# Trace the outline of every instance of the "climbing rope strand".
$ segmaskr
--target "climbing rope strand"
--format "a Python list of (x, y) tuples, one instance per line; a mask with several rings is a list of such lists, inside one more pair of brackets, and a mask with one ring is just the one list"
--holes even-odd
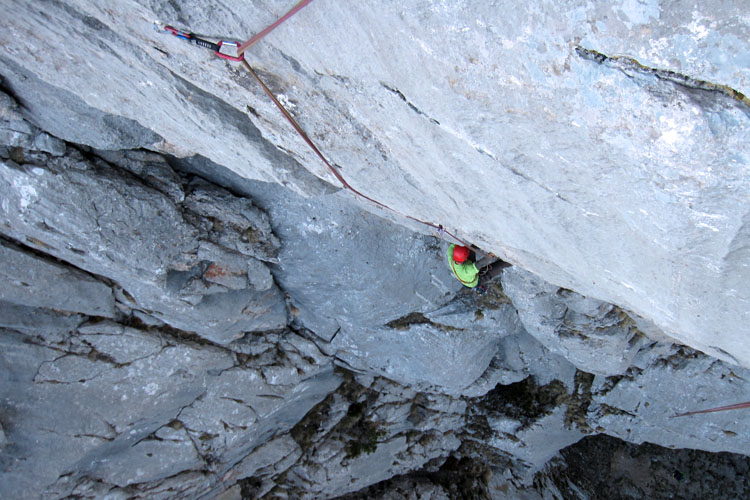
[(398, 213), (404, 217), (437, 230), (438, 234), (442, 240), (442, 235), (445, 234), (451, 237), (459, 243), (465, 246), (469, 247), (473, 246), (469, 243), (468, 243), (454, 234), (447, 230), (441, 225), (436, 224), (426, 221), (404, 214)]
[[(244, 58), (244, 51), (256, 43), (311, 2), (313, 0), (302, 0), (279, 19), (241, 45), (237, 42), (221, 40), (217, 43), (210, 42), (199, 38), (195, 34), (180, 30), (168, 25), (163, 27), (163, 31), (170, 33), (189, 42), (193, 42), (200, 46), (213, 50), (218, 57), (241, 63), (257, 82), (283, 115), (302, 138), (327, 167), (341, 184), (345, 188), (362, 198), (380, 207), (400, 216), (432, 228), (438, 231), (438, 236), (448, 235), (464, 246), (471, 246), (469, 244), (454, 234), (446, 230), (442, 225), (435, 224), (400, 212), (364, 194), (351, 186), (339, 172), (325, 157), (293, 117), (265, 84), (256, 72)], [(221, 52), (222, 45), (233, 45), (237, 47), (237, 56), (232, 56)], [(161, 30), (157, 26), (157, 32)]]
[(310, 3), (313, 0), (302, 0), (283, 16), (263, 30), (252, 37), (247, 41), (238, 47), (238, 55), (241, 55), (243, 52), (256, 43), (277, 27), (287, 20), (300, 10)]
[(344, 187), (361, 197), (381, 207), (396, 212), (386, 205), (365, 195), (352, 187), (324, 156), (297, 122), (265, 84), (259, 76), (244, 59), (242, 62), (244, 66), (261, 86), (264, 91), (293, 127), (308, 145), (324, 163)]
[(266, 94), (296, 131), (333, 174), (342, 185), (346, 189), (380, 207), (406, 218), (438, 230), (439, 234), (447, 234), (465, 246), (470, 245), (442, 227), (444, 226), (421, 220), (412, 216), (404, 214), (383, 203), (376, 200), (362, 193), (350, 185), (346, 180), (330, 162), (325, 157), (318, 148), (304, 131), (295, 119), (275, 96), (248, 62), (244, 58), (241, 62), (245, 68), (253, 77), (258, 83)]
[(750, 402), (746, 402), (733, 405), (725, 406), (703, 410), (693, 411), (683, 413), (675, 415), (671, 418), (681, 417), (691, 415), (723, 411), (750, 408)]

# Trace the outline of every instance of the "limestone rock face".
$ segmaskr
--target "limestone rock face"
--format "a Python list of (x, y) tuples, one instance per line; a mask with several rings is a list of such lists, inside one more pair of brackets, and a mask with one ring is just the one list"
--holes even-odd
[[(2, 245), (7, 277), (0, 303), (4, 381), (0, 393), (11, 417), (2, 419), (3, 495), (16, 498), (101, 497), (173, 498), (237, 494), (317, 498), (348, 494), (410, 472), (474, 478), (471, 484), (483, 491), (491, 471), (507, 470), (513, 487), (536, 494), (532, 477), (561, 450), (588, 435), (605, 433), (637, 443), (643, 441), (715, 451), (742, 452), (746, 443), (744, 416), (720, 416), (722, 426), (687, 427), (669, 416), (679, 411), (736, 402), (747, 389), (745, 370), (673, 343), (618, 307), (560, 288), (514, 266), (476, 295), (454, 280), (444, 259), (447, 244), (432, 236), (417, 234), (357, 208), (348, 197), (327, 190), (306, 199), (279, 186), (247, 180), (202, 158), (177, 161), (144, 151), (99, 151), (65, 143), (58, 157), (33, 141), (1, 150), (6, 198)], [(248, 293), (250, 306), (264, 310), (263, 296), (274, 291), (283, 320), (260, 332), (238, 323), (231, 338), (218, 334), (210, 319), (238, 309), (228, 298)], [(445, 478), (439, 487), (418, 481), (417, 491), (457, 492)], [(486, 464), (473, 472), (451, 465), (455, 459)], [(19, 118), (32, 136), (44, 133)], [(175, 304), (180, 303), (188, 315), (175, 317)]]
[(378, 327), (413, 312), (434, 310), (446, 302), (461, 287), (450, 274), (438, 239), (434, 236), (420, 235), (368, 213), (352, 204), (350, 198), (338, 193), (303, 198), (277, 186), (255, 183), (254, 187), (245, 187), (257, 204), (267, 210), (273, 222), (275, 232), (282, 240), (296, 242), (280, 249), (274, 275), (280, 285), (293, 299), (297, 319), (323, 339), (330, 340), (338, 332), (356, 332), (365, 327)]
[(318, 366), (302, 360), (279, 361), (274, 355), (277, 340), (290, 348), (290, 355), (296, 353), (294, 336), (257, 342), (254, 348), (266, 352), (265, 359), (251, 368), (241, 363), (231, 351), (184, 342), (111, 323), (83, 324), (59, 344), (2, 330), (2, 367), (11, 378), (0, 389), (6, 409), (24, 417), (11, 420), (10, 447), (5, 449), (2, 493), (5, 498), (40, 498), (82, 494), (95, 496), (109, 489), (133, 488), (149, 498), (174, 498), (177, 492), (156, 494), (168, 478), (190, 496), (210, 489), (213, 481), (205, 472), (193, 477), (190, 471), (208, 468), (221, 476), (274, 433), (287, 430), (340, 383), (322, 357)]
[[(361, 328), (339, 333), (331, 343), (331, 348), (335, 348), (338, 358), (352, 368), (378, 374), (408, 386), (453, 395), (472, 394), (476, 389), (474, 383), (488, 370), (493, 359), (497, 354), (500, 341), (504, 336), (515, 333), (518, 327), (515, 309), (508, 305), (499, 310), (467, 310), (466, 304), (459, 301), (436, 310), (428, 315), (414, 314), (389, 323), (383, 327), (376, 329)], [(477, 313), (482, 314), (482, 319), (477, 321)]]
[[(272, 284), (270, 274), (260, 260), (273, 260), (278, 244), (264, 216), (248, 202), (221, 190), (215, 192), (215, 206), (198, 201), (205, 194), (199, 186), (193, 186), (186, 198), (168, 165), (131, 155), (128, 166), (138, 163), (153, 185), (162, 186), (169, 196), (123, 173), (96, 156), (90, 159), (76, 151), (65, 157), (56, 157), (37, 151), (1, 162), (3, 203), (2, 208), (4, 234), (89, 272), (115, 281), (128, 299), (127, 306), (149, 313), (180, 329), (196, 332), (214, 341), (226, 343), (250, 331), (278, 329), (286, 326), (286, 312), (280, 292)], [(236, 274), (238, 282), (219, 280)], [(24, 305), (49, 305), (30, 301)], [(9, 277), (15, 282), (25, 282), (20, 278)]]
[[(517, 268), (508, 270), (503, 275), (503, 288), (519, 311), (519, 315), (527, 331), (553, 352), (561, 355), (573, 363), (581, 370), (600, 375), (619, 375), (632, 365), (634, 358), (647, 339), (638, 328), (635, 322), (625, 312), (611, 304), (585, 297), (542, 281), (538, 277)], [(597, 356), (590, 356), (595, 351)]]
[(112, 317), (114, 313), (114, 297), (110, 288), (81, 272), (29, 255), (16, 246), (0, 241), (0, 255), (3, 265), (0, 271), (0, 282), (3, 288), (0, 299), (17, 305), (47, 308), (55, 308), (70, 312), (88, 314), (96, 316)]
[[(726, 360), (748, 366), (750, 349), (741, 334), (750, 317), (747, 257), (749, 236), (747, 211), (750, 66), (746, 62), (750, 29), (740, 4), (624, 2), (569, 2), (553, 9), (542, 2), (436, 4), (431, 2), (363, 2), (334, 8), (323, 0), (309, 5), (249, 51), (248, 60), (352, 185), (400, 212), (454, 229), (467, 239), (560, 286), (617, 305), (650, 320), (679, 341)], [(105, 149), (146, 146), (181, 156), (200, 154), (247, 177), (283, 183), (305, 193), (318, 188), (314, 177), (335, 180), (243, 69), (201, 48), (152, 29), (155, 20), (199, 33), (243, 40), (264, 28), (291, 6), (278, 1), (175, 5), (168, 2), (131, 1), (105, 7), (90, 1), (48, 4), (15, 0), (5, 4), (0, 65), (5, 84), (22, 100), (29, 116), (59, 137)], [(41, 61), (29, 56), (44, 51)], [(52, 109), (65, 109), (65, 119)]]
[[(598, 435), (671, 448), (733, 453), (737, 476), (748, 469), (750, 410), (673, 417), (677, 413), (744, 402), (750, 389), (750, 345), (745, 338), (750, 312), (749, 134), (750, 130), (750, 25), (740, 4), (669, 2), (433, 2), (313, 2), (246, 53), (246, 59), (344, 178), (356, 189), (389, 208), (359, 198), (342, 187), (242, 67), (157, 29), (164, 23), (222, 40), (244, 39), (279, 18), (292, 1), (178, 3), (147, 0), (31, 2), (8, 0), (0, 21), (0, 494), (10, 498), (348, 498), (553, 498), (583, 494), (556, 466)], [(512, 264), (477, 294), (454, 279), (445, 259), (452, 237), (435, 230), (438, 225)]]

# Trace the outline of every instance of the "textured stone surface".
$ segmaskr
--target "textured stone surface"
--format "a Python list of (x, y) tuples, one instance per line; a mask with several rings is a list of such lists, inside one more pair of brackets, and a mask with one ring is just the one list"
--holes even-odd
[[(612, 319), (613, 306), (563, 290), (517, 269), (510, 269), (481, 296), (460, 289), (444, 306), (416, 301), (401, 305), (424, 310), (393, 319), (356, 309), (347, 319), (383, 325), (374, 329), (341, 329), (330, 344), (317, 341), (341, 363), (365, 372), (387, 376), (414, 388), (406, 390), (391, 382), (365, 382), (372, 396), (329, 402), (312, 443), (295, 441), (283, 434), (272, 439), (279, 425), (292, 428), (310, 407), (334, 388), (336, 379), (325, 374), (329, 359), (314, 342), (294, 334), (234, 343), (232, 348), (253, 357), (250, 364), (213, 369), (202, 396), (180, 410), (178, 419), (132, 423), (139, 437), (156, 426), (155, 440), (146, 440), (119, 452), (124, 438), (104, 434), (113, 444), (91, 450), (74, 465), (78, 474), (59, 481), (50, 492), (101, 492), (101, 484), (136, 485), (140, 494), (173, 497), (166, 476), (181, 477), (183, 491), (224, 491), (204, 476), (188, 477), (186, 470), (200, 468), (215, 456), (223, 466), (211, 470), (229, 481), (252, 481), (263, 494), (271, 492), (276, 478), (286, 473), (281, 491), (313, 491), (315, 496), (346, 493), (445, 458), (459, 446), (468, 420), (468, 435), (479, 436), (492, 453), (508, 454), (530, 471), (538, 470), (560, 449), (593, 432), (608, 432), (636, 442), (647, 440), (670, 446), (689, 446), (715, 450), (735, 450), (748, 440), (741, 430), (731, 425), (717, 434), (712, 426), (687, 432), (677, 419), (658, 426), (659, 417), (643, 409), (678, 403), (696, 391), (663, 393), (656, 389), (663, 384), (673, 389), (682, 375), (705, 386), (744, 375), (709, 357), (677, 355), (674, 346), (646, 341), (630, 321), (623, 327)], [(66, 355), (42, 364), (35, 375), (36, 383), (51, 387), (84, 383), (92, 377), (113, 383), (101, 371), (101, 363), (111, 363), (115, 372), (129, 366), (148, 377), (141, 363), (163, 348), (163, 342), (113, 322), (80, 324), (74, 333), (55, 332), (51, 338), (62, 338)], [(269, 210), (271, 227), (292, 226), (309, 216), (309, 206), (322, 200), (304, 201), (257, 182), (244, 188), (256, 192), (258, 205)], [(281, 244), (273, 272), (282, 281), (318, 267), (318, 262), (283, 258), (296, 246)], [(199, 244), (198, 259), (214, 258), (229, 268), (240, 253), (220, 245), (220, 235)], [(199, 181), (201, 202), (210, 208), (211, 193), (227, 200), (228, 193)], [(467, 404), (442, 394), (420, 395), (414, 389), (475, 397), (467, 414)], [(133, 378), (124, 388), (134, 397), (150, 384)], [(713, 405), (741, 397), (742, 385), (734, 392), (718, 392)], [(577, 372), (586, 361), (603, 373), (596, 378)], [(209, 283), (229, 285), (233, 275), (216, 275)], [(286, 391), (313, 396), (286, 402)], [(373, 221), (370, 230), (377, 234), (390, 223)], [(305, 326), (316, 325), (298, 311), (296, 321)], [(352, 209), (341, 220), (357, 220), (362, 213)], [(173, 403), (160, 402), (159, 409), (173, 415)], [(450, 274), (436, 256), (435, 273)], [(535, 404), (515, 395), (519, 384)], [(342, 259), (342, 266), (358, 266), (357, 260)], [(90, 466), (106, 455), (108, 466)], [(314, 239), (301, 247), (306, 250), (321, 242)], [(684, 367), (675, 376), (666, 366)], [(298, 242), (282, 230), (283, 241)], [(344, 203), (324, 196), (321, 203)], [(637, 349), (625, 350), (637, 336)], [(290, 294), (291, 303), (298, 304), (296, 291)], [(397, 465), (390, 465), (393, 455), (401, 457)], [(214, 235), (229, 234), (221, 226)], [(643, 383), (653, 388), (643, 395)], [(566, 334), (577, 329), (586, 335)], [(154, 360), (164, 370), (170, 365)], [(35, 327), (14, 321), (28, 330)]]
[[(649, 319), (677, 339), (725, 360), (745, 364), (750, 350), (739, 334), (748, 320), (747, 219), (748, 111), (748, 24), (739, 5), (620, 1), (614, 2), (568, 2), (552, 9), (543, 2), (519, 2), (502, 7), (484, 3), (366, 2), (335, 9), (323, 2), (312, 4), (255, 47), (247, 57), (353, 185), (402, 212), (458, 229), (465, 237), (556, 284), (620, 306)], [(312, 182), (298, 174), (305, 169), (322, 178), (333, 179), (250, 78), (238, 68), (206, 51), (151, 29), (155, 19), (202, 33), (242, 39), (264, 27), (289, 6), (277, 1), (178, 6), (159, 2), (125, 2), (105, 8), (92, 1), (43, 4), (8, 1), (1, 32), (7, 86), (16, 89), (29, 80), (40, 96), (68, 95), (56, 101), (28, 98), (27, 102), (55, 102), (80, 124), (87, 123), (87, 110), (150, 129), (160, 140), (149, 139), (159, 149), (182, 156), (199, 154), (251, 178), (284, 183), (306, 192)], [(59, 132), (61, 137), (86, 141), (72, 136), (83, 125)], [(43, 46), (47, 58), (31, 62)], [(88, 120), (87, 127), (102, 129), (96, 120)], [(466, 182), (453, 181), (458, 168)], [(92, 91), (91, 80), (96, 77), (100, 90)]]
[(87, 317), (82, 315), (18, 305), (0, 301), (0, 326), (32, 336), (39, 335), (54, 341), (61, 341), (71, 333), (76, 331), (77, 327), (86, 321)]
[[(8, 435), (14, 447), (7, 449), (3, 497), (38, 498), (40, 491), (54, 482), (60, 475), (70, 472), (93, 472), (96, 467), (96, 456), (110, 458), (119, 462), (126, 456), (117, 450), (128, 452), (134, 444), (174, 418), (182, 406), (189, 404), (201, 393), (200, 361), (211, 362), (211, 352), (204, 352), (194, 362), (194, 369), (178, 370), (182, 354), (167, 348), (162, 359), (143, 359), (121, 369), (103, 359), (98, 361), (86, 351), (79, 353), (72, 349), (69, 355), (57, 348), (36, 346), (5, 330), (2, 335), (4, 372), (11, 375), (1, 386), (6, 409), (16, 415)], [(149, 475), (176, 466), (182, 468), (196, 458), (192, 448), (182, 453), (156, 456), (148, 468)], [(115, 474), (138, 474), (139, 467), (131, 460), (131, 467), (110, 471)], [(55, 449), (54, 455), (41, 451)], [(174, 361), (166, 363), (167, 356)]]
[(520, 317), (527, 331), (553, 352), (561, 355), (573, 363), (580, 369), (594, 374), (609, 375), (623, 374), (631, 365), (640, 348), (649, 340), (640, 332), (635, 323), (625, 312), (611, 304), (581, 296), (573, 292), (554, 286), (523, 270), (515, 268), (504, 271), (502, 281), (503, 289), (518, 309)]
[[(623, 376), (606, 377), (577, 371), (572, 381), (565, 382), (565, 370), (549, 382), (539, 383), (532, 377), (509, 384), (499, 385), (482, 397), (473, 399), (469, 407), (469, 427), (483, 444), (508, 453), (520, 460), (533, 471), (537, 471), (562, 448), (574, 443), (585, 435), (603, 433), (637, 444), (647, 442), (670, 448), (690, 448), (716, 452), (743, 453), (748, 440), (745, 430), (750, 414), (741, 411), (713, 413), (709, 416), (672, 418), (677, 414), (689, 410), (710, 408), (742, 401), (747, 387), (746, 370), (675, 345), (654, 343), (639, 353), (634, 364)], [(547, 365), (547, 376), (555, 377), (550, 371), (555, 366)]]
[(96, 316), (112, 317), (114, 313), (114, 298), (111, 290), (108, 286), (77, 270), (27, 253), (17, 246), (0, 240), (0, 260), (3, 264), (0, 268), (0, 299), (16, 305), (47, 308), (51, 308), (74, 313), (81, 313)]
[[(282, 246), (278, 254), (278, 265), (274, 267), (274, 275), (279, 284), (292, 298), (296, 320), (322, 338), (329, 341), (339, 330), (355, 332), (363, 326), (378, 327), (413, 312), (434, 310), (449, 300), (452, 293), (460, 289), (460, 285), (452, 276), (444, 260), (443, 247), (435, 237), (417, 234), (365, 211), (352, 204), (349, 198), (339, 193), (304, 198), (272, 184), (236, 181), (236, 189), (251, 197), (270, 217), (274, 232), (281, 240), (295, 243)], [(377, 295), (377, 301), (370, 300)]]
[(165, 194), (175, 203), (181, 203), (185, 197), (182, 185), (182, 181), (175, 173), (162, 155), (141, 150), (110, 151), (102, 150), (96, 150), (95, 154), (109, 163), (131, 172), (149, 186)]
[(335, 350), (337, 358), (353, 369), (377, 374), (408, 386), (457, 396), (463, 394), (483, 375), (498, 352), (500, 338), (517, 331), (517, 320), (515, 311), (509, 304), (500, 309), (480, 312), (472, 301), (460, 300), (427, 314), (412, 314), (388, 323), (387, 327), (376, 329), (359, 328), (344, 329), (336, 335), (329, 348)]
[[(171, 476), (191, 470), (215, 471), (242, 463), (240, 470), (252, 473), (247, 455), (273, 433), (287, 430), (324, 396), (335, 389), (339, 382), (330, 372), (330, 364), (312, 364), (299, 358), (294, 365), (294, 349), (288, 350), (290, 357), (277, 359), (274, 344), (268, 344), (267, 356), (250, 368), (238, 363), (233, 353), (212, 347), (187, 344), (176, 345), (174, 339), (104, 322), (81, 326), (66, 342), (46, 345), (43, 337), (37, 340), (2, 330), (4, 380), (0, 388), (6, 415), (14, 415), (5, 431), (10, 447), (4, 451), (3, 496), (9, 498), (38, 498), (40, 488), (49, 487), (48, 495), (74, 492), (88, 481), (98, 481), (116, 489), (133, 484), (146, 497), (149, 490)], [(263, 375), (263, 365), (286, 369), (272, 380)], [(193, 494), (210, 489), (210, 481), (193, 489)], [(261, 454), (260, 461), (269, 460), (269, 454)], [(57, 449), (53, 456), (44, 450)]]
[(22, 110), (14, 100), (5, 93), (0, 93), (0, 143), (7, 147), (16, 148), (24, 148), (36, 151), (42, 151), (60, 156), (65, 152), (65, 143), (59, 139), (53, 137), (27, 122), (23, 117)]
[(354, 491), (407, 471), (420, 468), (433, 459), (441, 461), (461, 444), (455, 433), (462, 423), (465, 405), (452, 403), (448, 397), (421, 394), (377, 377), (368, 388), (352, 380), (346, 381), (337, 392), (319, 405), (296, 426), (291, 434), (305, 451), (300, 460), (289, 469), (284, 481), (278, 483), (271, 493), (276, 496), (288, 496), (292, 498), (308, 498), (333, 497)]
[(484, 2), (359, 2), (335, 7), (318, 0), (253, 48), (246, 57), (352, 185), (403, 213), (445, 226), (515, 265), (478, 295), (458, 284), (445, 263), (445, 243), (419, 222), (359, 200), (343, 190), (245, 72), (205, 50), (151, 29), (154, 19), (206, 34), (240, 38), (268, 24), (290, 6), (280, 1), (183, 4), (145, 0), (103, 5), (89, 1), (9, 2), (0, 21), (0, 220), (5, 278), (0, 303), (0, 449), (0, 496), (11, 498), (174, 498), (248, 497), (325, 498), (351, 493), (388, 478), (421, 471), (376, 492), (386, 498), (426, 495), (539, 499), (575, 495), (582, 489), (544, 474), (551, 456), (585, 435), (608, 434), (636, 443), (747, 453), (746, 410), (671, 418), (676, 413), (747, 400), (748, 240), (748, 75), (748, 22), (737, 5), (640, 2), (510, 3), (501, 7)]
[[(248, 331), (278, 329), (286, 325), (286, 311), (280, 292), (272, 285), (270, 275), (251, 257), (271, 258), (278, 244), (272, 236), (268, 224), (248, 200), (234, 199), (235, 204), (211, 211), (207, 203), (193, 202), (184, 211), (168, 197), (96, 159), (92, 161), (78, 153), (62, 158), (23, 158), (31, 163), (19, 164), (11, 160), (2, 160), (3, 221), (2, 233), (88, 271), (115, 281), (126, 291), (128, 305), (149, 313), (178, 328), (199, 333), (215, 341), (228, 344)], [(234, 256), (235, 263), (241, 254), (247, 263), (236, 265), (245, 281), (212, 285), (212, 281), (203, 278), (226, 273), (221, 263)], [(187, 197), (199, 198), (202, 192), (197, 189)], [(169, 185), (173, 193), (179, 187), (173, 180)], [(224, 202), (232, 201), (230, 193), (223, 193)], [(161, 170), (176, 175), (162, 162)], [(258, 220), (247, 220), (243, 213), (252, 214)], [(251, 242), (243, 235), (256, 233)]]
[[(750, 437), (747, 430), (750, 423), (750, 412), (741, 410), (711, 414), (697, 419), (693, 416), (672, 418), (676, 414), (686, 411), (713, 408), (747, 401), (747, 385), (750, 375), (747, 369), (737, 367), (685, 348), (673, 347), (657, 357), (652, 357), (649, 361), (641, 360), (620, 381), (595, 379), (592, 388), (593, 396), (590, 417), (592, 427), (601, 426), (610, 435), (636, 443), (648, 442), (667, 447), (700, 449), (713, 452), (724, 451), (746, 454), (746, 445)], [(614, 382), (614, 387), (608, 388)]]

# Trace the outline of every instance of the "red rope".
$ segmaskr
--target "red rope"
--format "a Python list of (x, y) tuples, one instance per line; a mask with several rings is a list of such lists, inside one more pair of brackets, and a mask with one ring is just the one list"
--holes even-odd
[(259, 84), (266, 94), (274, 103), (284, 116), (297, 132), (345, 188), (364, 199), (368, 200), (374, 204), (401, 216), (419, 223), (436, 229), (438, 232), (447, 234), (465, 246), (471, 246), (455, 235), (445, 229), (440, 225), (425, 221), (419, 219), (402, 213), (379, 201), (368, 196), (351, 186), (332, 164), (328, 161), (297, 122), (275, 96), (249, 64), (246, 60), (241, 60), (243, 65)]
[(725, 406), (703, 410), (693, 411), (683, 413), (672, 416), (674, 417), (679, 417), (698, 414), (723, 411), (750, 408), (750, 402), (746, 402), (733, 405)]
[[(247, 61), (243, 60), (241, 62), (284, 116), (297, 132), (345, 188), (364, 199), (374, 204), (401, 216), (437, 230), (439, 234), (447, 234), (463, 245), (470, 246), (467, 242), (446, 230), (442, 226), (404, 214), (362, 193), (350, 185), (340, 173), (324, 156), (301, 127), (260, 78)], [(246, 42), (238, 47), (237, 52), (241, 56), (245, 50), (253, 45), (312, 1), (313, 0), (302, 0), (283, 16), (262, 31), (255, 35)]]
[(331, 165), (296, 121), (278, 100), (257, 74), (247, 62), (242, 60), (245, 67), (261, 86), (264, 91), (275, 104), (285, 117), (295, 129), (298, 133), (341, 183), (344, 187), (365, 199), (382, 207), (387, 209), (391, 209), (384, 204), (365, 195), (354, 188), (343, 178), (336, 168)]
[(246, 50), (257, 42), (304, 7), (309, 4), (312, 0), (302, 0), (283, 16), (263, 30), (252, 37), (247, 41), (238, 47), (238, 55), (240, 55)]

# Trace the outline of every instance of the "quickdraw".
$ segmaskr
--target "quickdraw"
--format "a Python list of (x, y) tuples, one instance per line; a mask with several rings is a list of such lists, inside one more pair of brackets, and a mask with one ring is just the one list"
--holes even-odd
[[(212, 50), (218, 57), (236, 62), (242, 62), (244, 59), (244, 54), (238, 52), (238, 55), (233, 55), (222, 52), (222, 47), (227, 46), (235, 46), (238, 50), (240, 46), (239, 42), (233, 41), (220, 40), (217, 42), (212, 42), (199, 37), (192, 33), (175, 28), (169, 25), (165, 25), (162, 30), (190, 43), (194, 43), (199, 46)], [(157, 31), (159, 31), (158, 24), (156, 27)]]

